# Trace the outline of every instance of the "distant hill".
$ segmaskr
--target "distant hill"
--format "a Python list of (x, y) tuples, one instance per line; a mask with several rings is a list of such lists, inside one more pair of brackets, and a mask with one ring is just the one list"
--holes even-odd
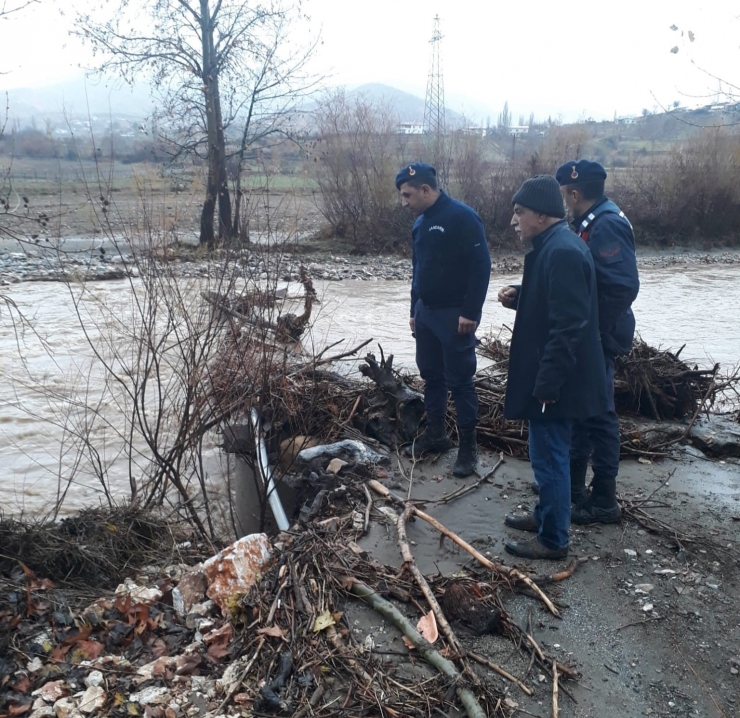
[[(402, 122), (423, 122), (424, 116), (425, 100), (418, 96), (381, 83), (367, 83), (346, 93), (349, 98), (361, 95), (374, 102), (383, 102), (394, 108)], [(456, 125), (463, 122), (464, 116), (446, 107), (446, 117), (448, 124)]]
[(111, 115), (142, 119), (150, 113), (153, 106), (148, 87), (143, 84), (131, 88), (118, 82), (107, 83), (80, 78), (74, 81), (46, 87), (13, 89), (8, 91), (11, 118), (19, 120), (22, 125), (29, 123), (33, 117), (41, 126), (46, 118), (58, 123), (63, 120), (65, 115), (71, 119), (85, 118), (90, 114), (105, 118)]

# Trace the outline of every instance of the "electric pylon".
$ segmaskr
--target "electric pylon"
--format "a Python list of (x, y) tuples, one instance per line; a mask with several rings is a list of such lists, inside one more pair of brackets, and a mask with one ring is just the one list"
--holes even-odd
[(427, 148), (430, 154), (429, 160), (437, 167), (439, 173), (444, 173), (444, 139), (446, 131), (444, 89), (444, 85), (441, 54), (441, 42), (442, 38), (439, 15), (434, 18), (433, 34), (430, 41), (431, 47), (431, 63), (428, 78), (425, 102), (424, 121), (424, 130), (427, 141)]

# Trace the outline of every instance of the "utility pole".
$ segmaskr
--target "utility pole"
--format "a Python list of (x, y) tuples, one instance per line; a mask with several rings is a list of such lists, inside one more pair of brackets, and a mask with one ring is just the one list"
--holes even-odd
[(437, 14), (434, 19), (433, 35), (430, 41), (432, 52), (426, 92), (424, 118), (424, 130), (429, 159), (437, 169), (441, 185), (446, 174), (446, 159), (444, 150), (446, 129), (443, 73), (441, 55), (441, 43), (442, 37), (440, 23), (440, 18)]

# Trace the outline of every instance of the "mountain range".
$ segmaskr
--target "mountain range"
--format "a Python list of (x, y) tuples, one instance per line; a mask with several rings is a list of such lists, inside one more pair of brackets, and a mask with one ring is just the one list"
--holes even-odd
[[(90, 115), (103, 119), (108, 116), (125, 117), (133, 119), (143, 119), (149, 115), (154, 105), (148, 86), (143, 83), (132, 87), (118, 82), (106, 82), (81, 79), (42, 88), (20, 88), (7, 91), (11, 119), (15, 119), (22, 128), (34, 120), (41, 125), (47, 119), (57, 123), (66, 119), (83, 119)], [(361, 96), (372, 102), (383, 103), (393, 108), (398, 116), (399, 121), (421, 123), (424, 117), (425, 102), (423, 98), (388, 85), (377, 83), (368, 83), (347, 91), (348, 98)], [(448, 124), (460, 125), (464, 120), (463, 115), (448, 108), (446, 114)]]

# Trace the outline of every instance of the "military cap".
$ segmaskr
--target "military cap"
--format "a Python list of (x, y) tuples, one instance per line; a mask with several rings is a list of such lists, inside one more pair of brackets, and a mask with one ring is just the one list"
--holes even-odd
[(579, 184), (587, 182), (606, 179), (607, 174), (604, 168), (600, 163), (583, 159), (585, 160), (573, 161), (567, 162), (557, 169), (555, 176), (560, 186), (566, 185)]
[(428, 182), (436, 180), (436, 170), (432, 165), (420, 162), (416, 162), (408, 165), (401, 169), (396, 176), (395, 181), (396, 188), (399, 189), (402, 184), (411, 180), (419, 180), (422, 182)]

